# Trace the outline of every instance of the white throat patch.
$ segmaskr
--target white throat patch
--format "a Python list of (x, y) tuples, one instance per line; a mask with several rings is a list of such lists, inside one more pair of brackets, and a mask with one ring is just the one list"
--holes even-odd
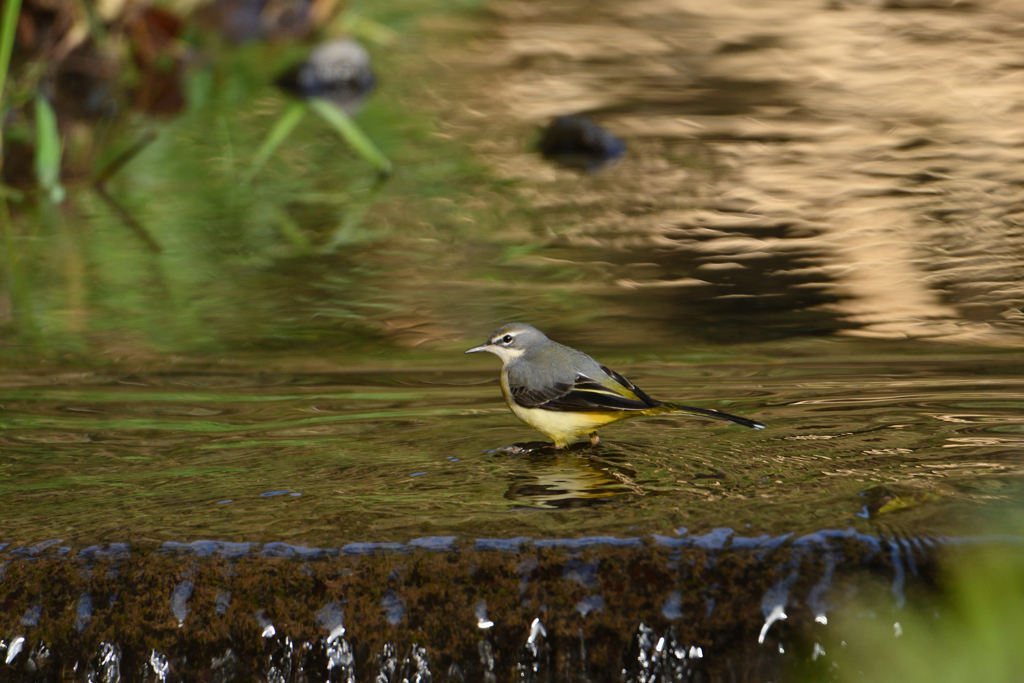
[(487, 351), (499, 357), (502, 361), (506, 365), (513, 360), (517, 359), (524, 353), (524, 349), (517, 349), (498, 346), (489, 346)]

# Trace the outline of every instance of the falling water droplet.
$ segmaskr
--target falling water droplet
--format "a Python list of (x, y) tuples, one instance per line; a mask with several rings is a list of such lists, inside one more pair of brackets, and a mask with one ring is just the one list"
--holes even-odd
[(605, 602), (602, 596), (598, 595), (591, 595), (579, 601), (575, 607), (575, 611), (585, 617), (592, 612), (602, 612), (605, 606)]
[(88, 683), (120, 683), (121, 679), (120, 671), (121, 659), (121, 651), (119, 646), (113, 643), (102, 641), (99, 646), (97, 653), (90, 659), (87, 669), (85, 678)]
[(891, 589), (897, 608), (901, 608), (905, 605), (906, 601), (904, 590), (906, 579), (906, 574), (904, 568), (899, 544), (893, 541), (889, 541), (891, 552), (891, 558), (894, 570), (894, 574)]
[(91, 597), (88, 593), (82, 593), (78, 601), (76, 611), (75, 627), (78, 633), (83, 632), (88, 625), (91, 619), (93, 611), (93, 605)]
[(398, 672), (398, 676), (396, 680), (405, 683), (432, 683), (433, 679), (433, 675), (429, 667), (428, 654), (426, 648), (415, 643), (410, 648), (408, 655), (404, 659)]
[(45, 667), (47, 660), (51, 657), (51, 652), (43, 639), (40, 639), (29, 654), (26, 664), (26, 668), (31, 672), (37, 672)]
[(270, 650), (267, 660), (267, 666), (264, 672), (263, 679), (269, 683), (288, 683), (291, 678), (294, 646), (292, 640), (286, 636), (279, 636), (269, 642)]
[(373, 683), (389, 683), (394, 680), (394, 675), (398, 665), (394, 645), (387, 641), (383, 646), (381, 653), (377, 655), (378, 673)]
[(479, 600), (474, 607), (475, 614), (477, 618), (477, 627), (481, 629), (488, 629), (494, 626), (494, 622), (489, 619), (487, 613), (487, 605), (485, 600)]
[(776, 604), (768, 615), (762, 628), (758, 638), (759, 644), (763, 644), (766, 636), (772, 624), (778, 621), (787, 619), (783, 604)]
[(497, 679), (495, 673), (495, 659), (492, 645), (486, 638), (478, 642), (478, 653), (480, 658), (480, 662), (484, 669), (484, 683), (495, 683)]
[(42, 614), (42, 604), (36, 604), (27, 610), (21, 618), (19, 623), (23, 626), (30, 628), (34, 628), (38, 626), (40, 622)]
[(268, 616), (265, 609), (261, 609), (254, 613), (255, 618), (262, 629), (262, 633), (261, 634), (263, 638), (271, 638), (276, 634), (276, 630)]
[(140, 677), (144, 680), (154, 680), (158, 683), (163, 683), (167, 680), (170, 669), (170, 663), (166, 655), (153, 649), (147, 662), (144, 668), (144, 675)]
[(673, 591), (668, 596), (661, 610), (662, 614), (666, 619), (673, 620), (677, 620), (683, 617), (682, 608), (682, 594), (678, 591)]
[(228, 590), (218, 590), (215, 599), (215, 614), (220, 615), (225, 615), (231, 603), (232, 592)]
[(226, 682), (236, 680), (239, 661), (237, 654), (229, 647), (222, 656), (212, 658), (210, 670), (212, 675), (211, 678), (214, 681)]
[(516, 667), (516, 680), (532, 683), (548, 678), (547, 672), (550, 667), (550, 649), (546, 642), (547, 632), (539, 618), (535, 618), (531, 624), (529, 636), (521, 651), (519, 661)]
[(641, 622), (638, 627), (625, 658), (625, 664), (621, 672), (621, 678), (626, 681), (659, 681), (662, 667), (662, 659), (658, 650), (658, 642), (664, 648), (664, 639), (658, 637), (654, 630)]
[(16, 636), (8, 647), (5, 663), (9, 665), (21, 651), (25, 642), (25, 638), (21, 636)]
[(398, 625), (404, 617), (406, 612), (402, 600), (390, 589), (385, 592), (382, 598), (380, 604), (384, 610), (386, 618), (391, 625)]
[(170, 599), (172, 612), (178, 623), (178, 627), (182, 628), (189, 612), (188, 601), (192, 595), (194, 586), (192, 580), (186, 579), (178, 584), (173, 591)]
[(335, 601), (325, 604), (316, 614), (316, 618), (317, 622), (323, 629), (328, 631), (327, 642), (330, 642), (344, 635), (346, 630), (343, 624), (344, 616), (344, 611), (339, 603)]

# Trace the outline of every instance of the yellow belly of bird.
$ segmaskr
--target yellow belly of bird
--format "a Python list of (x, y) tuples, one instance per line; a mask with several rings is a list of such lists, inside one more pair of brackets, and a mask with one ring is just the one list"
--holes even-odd
[(611, 412), (605, 413), (567, 412), (547, 410), (539, 408), (526, 408), (517, 404), (512, 398), (507, 386), (507, 379), (504, 372), (501, 379), (502, 391), (507, 403), (515, 415), (524, 422), (553, 440), (557, 448), (562, 448), (593, 433), (599, 428), (610, 423), (636, 416), (643, 413), (635, 412)]
[(631, 413), (616, 412), (610, 413), (591, 413), (551, 411), (538, 408), (525, 408), (512, 401), (508, 404), (516, 416), (529, 425), (553, 440), (557, 448), (562, 448), (591, 434), (604, 425), (635, 416)]

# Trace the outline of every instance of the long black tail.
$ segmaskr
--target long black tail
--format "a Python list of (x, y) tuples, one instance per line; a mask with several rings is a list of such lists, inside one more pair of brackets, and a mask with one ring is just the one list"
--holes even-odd
[(671, 403), (665, 403), (658, 407), (664, 409), (664, 413), (671, 413), (684, 414), (699, 417), (728, 421), (753, 429), (763, 429), (767, 426), (760, 422), (750, 419), (733, 415), (719, 411), (675, 404)]

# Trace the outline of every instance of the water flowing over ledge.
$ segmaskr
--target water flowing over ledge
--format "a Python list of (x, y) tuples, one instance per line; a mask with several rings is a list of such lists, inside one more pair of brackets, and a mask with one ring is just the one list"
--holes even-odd
[(729, 671), (747, 670), (758, 680), (774, 680), (797, 660), (827, 666), (829, 616), (859, 594), (884, 594), (887, 607), (870, 618), (897, 620), (905, 602), (933, 592), (938, 551), (964, 545), (1021, 545), (1021, 537), (876, 537), (852, 530), (823, 530), (807, 535), (743, 537), (724, 527), (698, 536), (679, 529), (676, 536), (482, 539), (423, 537), (404, 543), (354, 543), (324, 550), (281, 543), (171, 542), (148, 549), (121, 543), (73, 549), (54, 539), (29, 547), (0, 547), (0, 680), (166, 681), (171, 680), (372, 681), (652, 681), (727, 680)]

